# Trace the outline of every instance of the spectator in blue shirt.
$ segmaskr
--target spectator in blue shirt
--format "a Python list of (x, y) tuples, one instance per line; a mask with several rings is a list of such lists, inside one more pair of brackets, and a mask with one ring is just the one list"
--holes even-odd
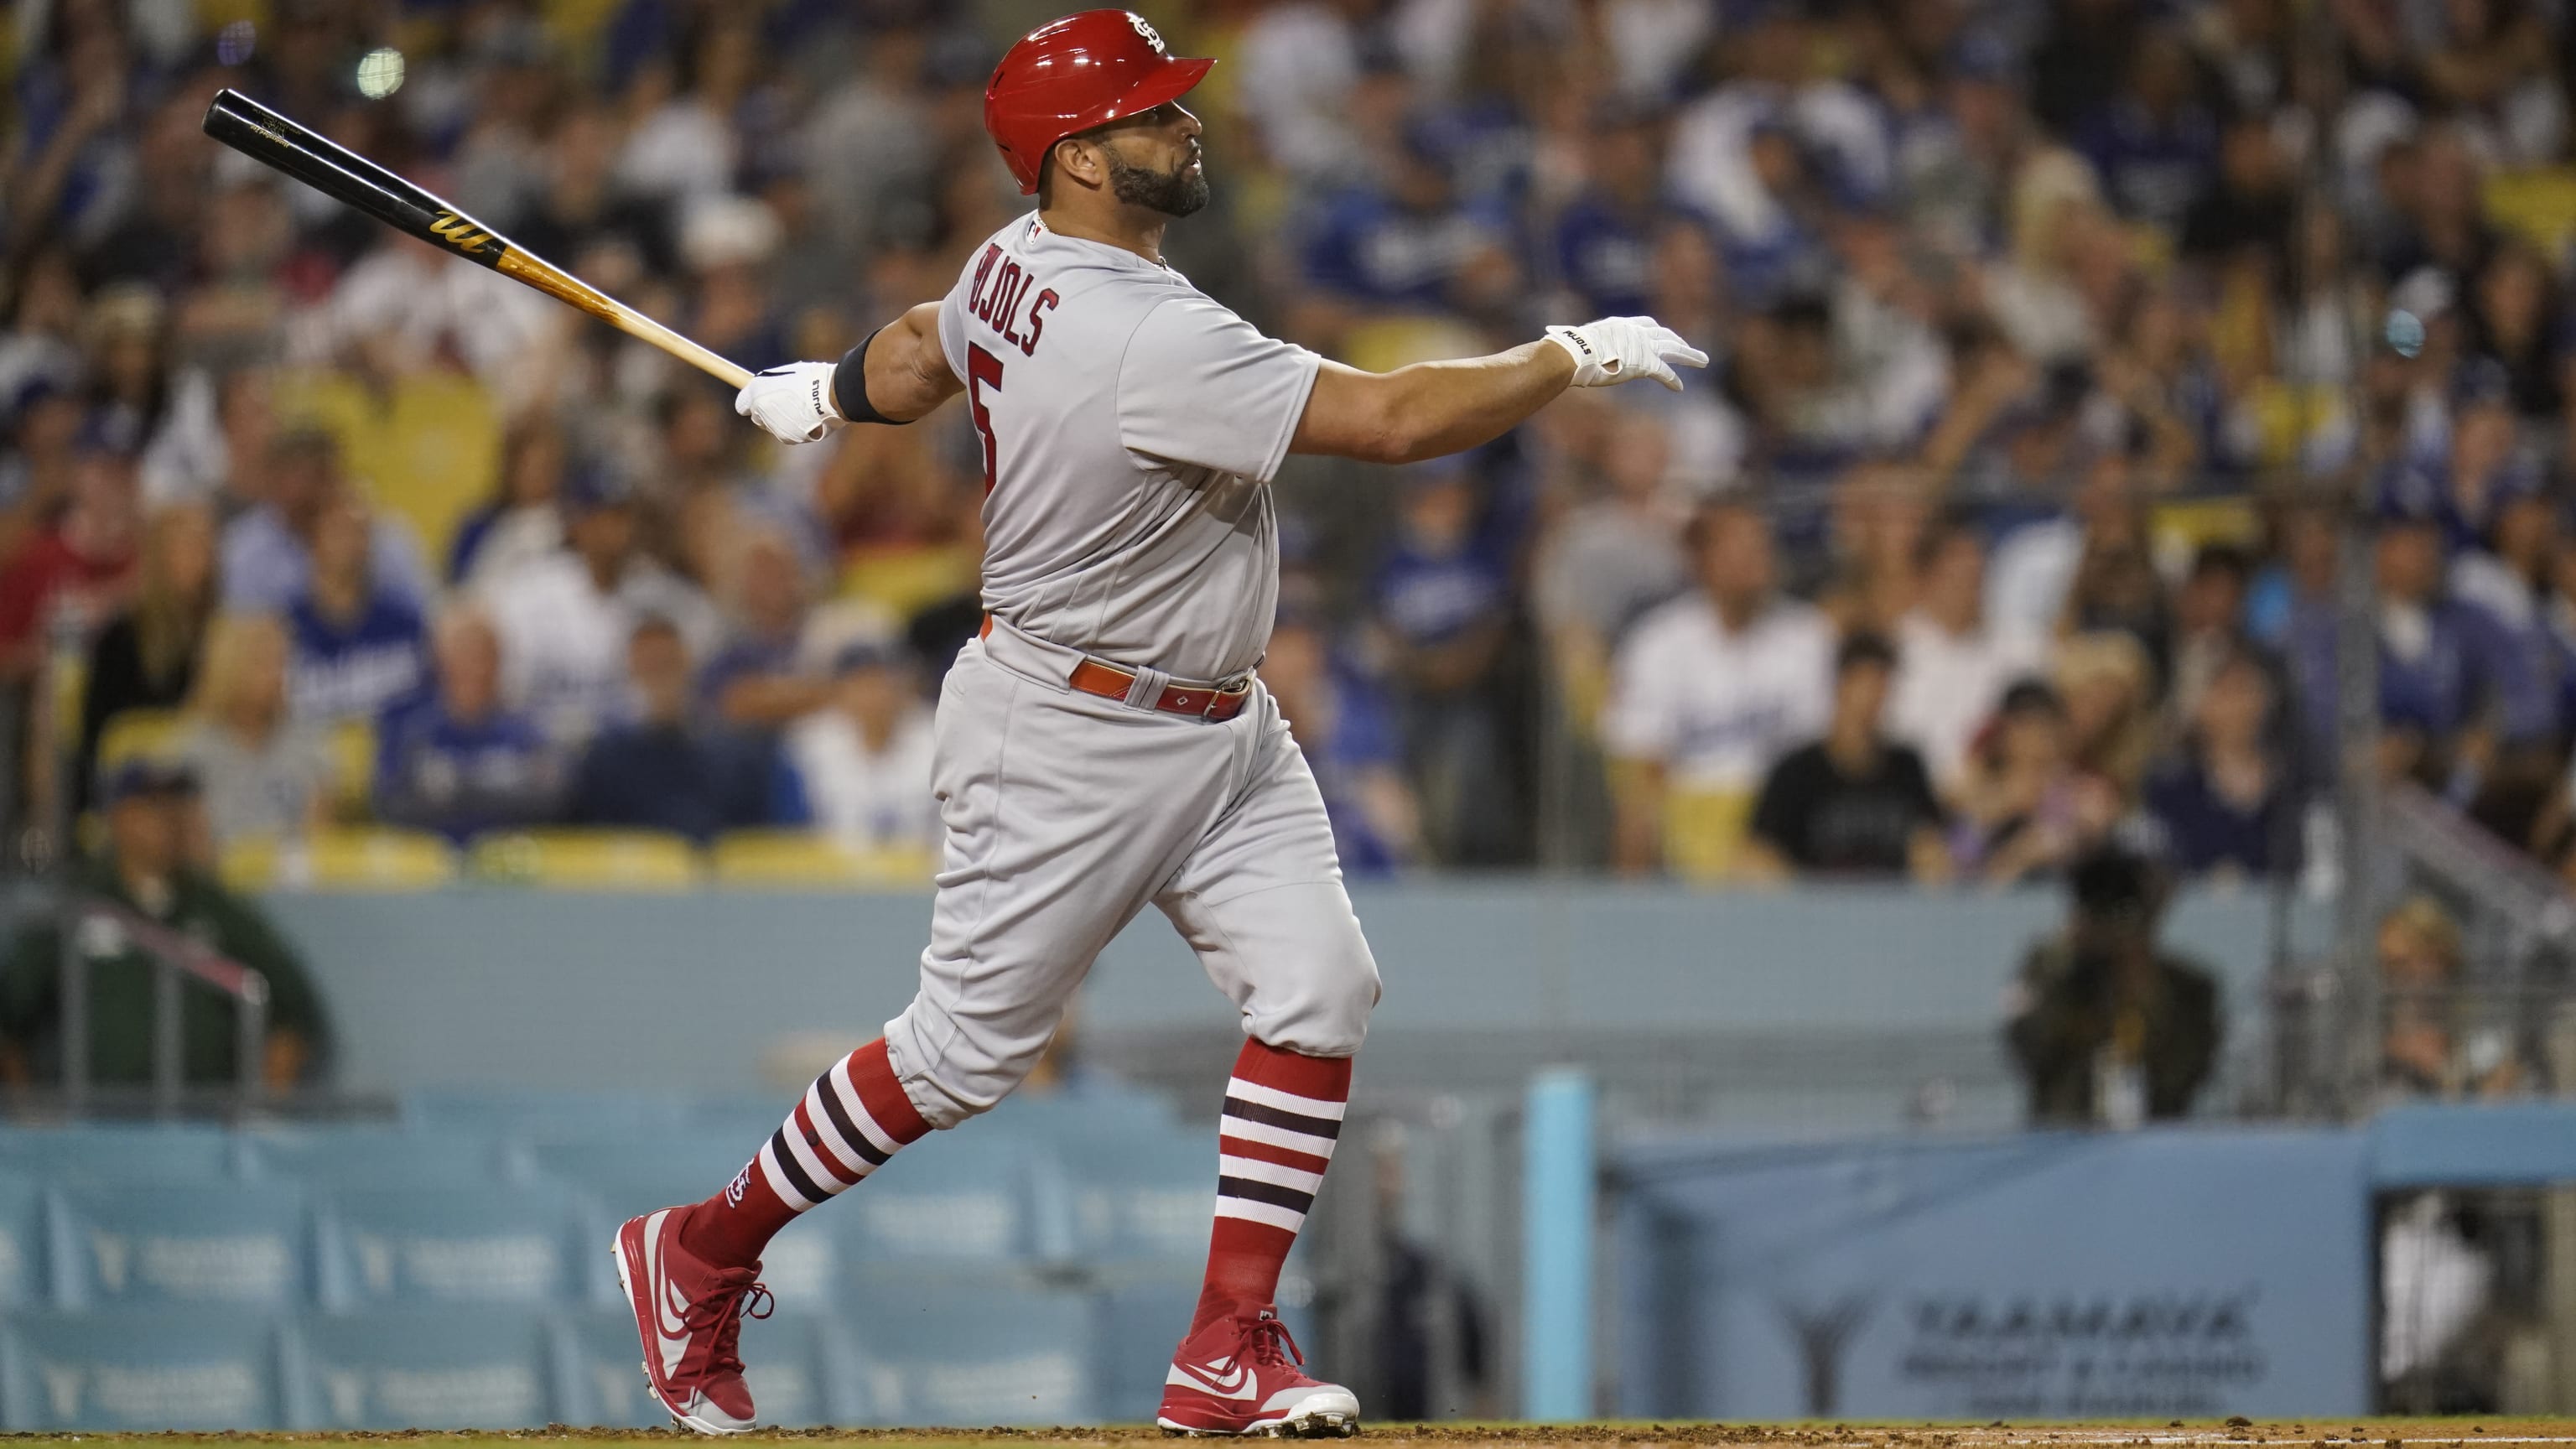
[[(2544, 736), (2554, 721), (2536, 658), (2485, 610), (2452, 597), (2443, 585), (2440, 529), (2432, 520), (2400, 517), (2383, 522), (2377, 546), (2379, 711), (2383, 730), (2383, 768), (2395, 776), (2411, 775), (2443, 789), (2463, 804), (2480, 785), (2481, 763), (2498, 748), (2527, 744)], [(2310, 596), (2294, 606), (2288, 646), (2314, 758), (2332, 760), (2337, 702), (2334, 656), (2338, 620), (2330, 596)]]
[[(282, 613), (308, 584), (314, 528), (331, 503), (348, 495), (337, 438), (320, 428), (298, 428), (282, 433), (271, 446), (263, 502), (229, 522), (222, 538), (223, 603), (228, 612)], [(373, 519), (372, 563), (380, 587), (420, 607), (434, 596), (432, 577), (409, 530), (388, 518)]]
[(1424, 799), (1426, 844), (1445, 862), (1497, 863), (1508, 858), (1518, 809), (1497, 716), (1513, 622), (1508, 554), (1492, 533), (1467, 466), (1455, 458), (1414, 465), (1406, 479), (1396, 537), (1372, 581), (1373, 611), (1388, 645), (1406, 758), (1415, 787)]
[(1518, 274), (1507, 250), (1511, 219), (1497, 209), (1459, 196), (1444, 159), (1418, 130), (1409, 130), (1388, 153), (1386, 181), (1350, 188), (1329, 199), (1313, 222), (1302, 254), (1306, 280), (1322, 295), (1308, 325), (1327, 332), (1373, 313), (1463, 311), (1472, 315), (1517, 300)]
[(1559, 214), (1553, 236), (1554, 261), (1562, 284), (1579, 296), (1585, 315), (1648, 315), (1654, 253), (1660, 227), (1677, 219), (1704, 226), (1707, 222), (1663, 196), (1656, 116), (1636, 107), (1609, 108), (1595, 118), (1589, 137), (1591, 185)]
[(2180, 230), (2186, 215), (2215, 178), (2219, 137), (2215, 118), (2196, 97), (2191, 55), (2181, 39), (2168, 30), (2149, 30), (2133, 54), (2121, 91), (2087, 118), (2077, 137), (2078, 148), (2098, 172), (2108, 197), (2123, 215), (2155, 224), (2171, 234)]
[(575, 825), (671, 831), (703, 842), (723, 830), (764, 824), (769, 771), (768, 751), (755, 742), (726, 735), (691, 719), (691, 671), (686, 642), (671, 621), (649, 616), (637, 625), (629, 641), (628, 668), (637, 706), (634, 721), (604, 730), (586, 748), (575, 776), (566, 818)]
[(460, 840), (484, 830), (530, 825), (552, 818), (561, 793), (561, 767), (557, 754), (532, 717), (504, 710), (499, 696), (500, 644), (492, 625), (478, 612), (462, 609), (441, 619), (435, 638), (436, 691), (430, 698), (386, 720), (380, 738), (375, 797), (379, 814), (389, 823), (436, 831)]
[(2212, 872), (2257, 878), (2295, 869), (2298, 837), (2295, 791), (2271, 749), (2268, 722), (2274, 704), (2271, 677), (2260, 657), (2241, 651), (2217, 665), (2204, 686), (2182, 752), (2151, 772), (2142, 791), (2145, 808), (2162, 828), (2170, 860), (2184, 873)]
[(1291, 612), (1276, 622), (1260, 675), (1290, 727), (1323, 798), (1343, 869), (1356, 876), (1390, 873), (1415, 859), (1420, 845), (1420, 809), (1403, 772), (1400, 746), (1381, 693), (1365, 678), (1334, 659), (1325, 634), (1314, 621)]
[(372, 519), (358, 500), (344, 496), (326, 505), (313, 526), (313, 565), (309, 582), (288, 607), (285, 617), (293, 643), (289, 675), (291, 708), (298, 721), (326, 725), (354, 719), (370, 720), (408, 705), (428, 688), (429, 668), (426, 626), (413, 602), (380, 586), (372, 566)]

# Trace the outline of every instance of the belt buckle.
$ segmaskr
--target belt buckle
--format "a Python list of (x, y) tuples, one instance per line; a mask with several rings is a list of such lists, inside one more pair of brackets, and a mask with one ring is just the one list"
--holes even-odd
[(1220, 682), (1216, 687), (1210, 690), (1208, 701), (1198, 714), (1203, 722), (1211, 717), (1217, 704), (1226, 698), (1239, 696), (1249, 689), (1249, 676), (1239, 675), (1232, 680)]

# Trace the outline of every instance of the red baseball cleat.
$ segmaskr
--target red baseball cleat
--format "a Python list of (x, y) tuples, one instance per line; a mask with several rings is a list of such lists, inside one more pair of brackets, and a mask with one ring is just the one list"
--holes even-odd
[(705, 1434), (738, 1434), (754, 1427), (754, 1407), (737, 1347), (743, 1318), (770, 1316), (770, 1295), (756, 1280), (757, 1267), (721, 1268), (690, 1252), (680, 1241), (680, 1227), (693, 1208), (683, 1205), (631, 1219), (620, 1229), (613, 1249), (619, 1278), (635, 1314), (646, 1374), (655, 1395), (679, 1424)]
[(1251, 1320), (1217, 1320), (1183, 1343), (1169, 1371), (1158, 1419), (1161, 1428), (1179, 1434), (1332, 1437), (1356, 1434), (1360, 1407), (1348, 1389), (1315, 1380), (1302, 1373), (1302, 1357), (1284, 1325), (1268, 1310)]

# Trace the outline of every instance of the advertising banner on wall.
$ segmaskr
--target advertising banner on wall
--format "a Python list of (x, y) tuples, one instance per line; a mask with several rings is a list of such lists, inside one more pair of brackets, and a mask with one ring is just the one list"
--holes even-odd
[(1633, 1148), (1615, 1160), (1625, 1312), (1610, 1355), (1619, 1413), (1635, 1417), (1991, 1420), (2336, 1416), (2365, 1412), (2370, 1402), (2370, 1227), (2362, 1133), (2195, 1129), (2120, 1135), (2040, 1135), (2003, 1141), (1761, 1149)]

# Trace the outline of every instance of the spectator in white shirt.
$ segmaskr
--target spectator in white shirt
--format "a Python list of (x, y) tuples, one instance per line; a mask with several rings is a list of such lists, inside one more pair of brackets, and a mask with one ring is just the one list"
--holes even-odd
[(1917, 602), (1895, 627), (1899, 664), (1889, 710), (1889, 734), (1920, 752), (1937, 788), (1948, 792), (1960, 778), (1972, 740), (1992, 715), (2006, 688), (2015, 680), (2040, 671), (2046, 643), (2039, 634), (1988, 623), (1984, 608), (1986, 557), (1981, 539), (1963, 526), (1934, 528), (1917, 547)]
[(846, 846), (859, 851), (929, 849), (936, 838), (937, 810), (931, 791), (933, 748), (932, 711), (919, 697), (915, 665), (898, 643), (884, 638), (860, 638), (844, 646), (836, 661), (833, 702), (788, 729), (773, 814), (783, 823), (808, 823)]
[(1617, 864), (1637, 872), (1662, 864), (1696, 878), (1728, 874), (1743, 841), (1752, 802), (1767, 769), (1783, 752), (1820, 734), (1830, 716), (1833, 628), (1809, 605), (1776, 597), (1774, 548), (1767, 518), (1750, 505), (1729, 501), (1708, 505), (1693, 520), (1686, 535), (1699, 587), (1643, 617), (1617, 653), (1602, 735), (1613, 761)]
[(627, 708), (627, 651), (637, 623), (650, 616), (668, 619), (696, 658), (713, 649), (720, 628), (713, 608), (696, 588), (646, 555), (641, 548), (636, 502), (624, 480), (600, 469), (567, 479), (569, 551), (541, 555), (505, 572), (489, 584), (485, 604), (503, 647), (505, 699), (512, 709), (533, 715), (557, 744), (580, 744)]

